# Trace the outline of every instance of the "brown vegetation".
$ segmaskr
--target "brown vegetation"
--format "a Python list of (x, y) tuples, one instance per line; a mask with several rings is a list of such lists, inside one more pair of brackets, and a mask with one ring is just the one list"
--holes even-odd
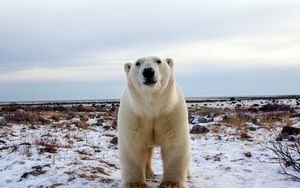
[(48, 137), (43, 137), (36, 139), (34, 142), (34, 144), (38, 145), (40, 147), (38, 148), (40, 153), (46, 153), (44, 152), (52, 153), (56, 153), (58, 149), (61, 145), (56, 139), (52, 139)]

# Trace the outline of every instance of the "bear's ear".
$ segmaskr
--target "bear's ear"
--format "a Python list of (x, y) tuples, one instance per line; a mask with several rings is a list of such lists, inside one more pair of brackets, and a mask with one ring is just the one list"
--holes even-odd
[(166, 58), (165, 60), (171, 68), (173, 68), (173, 64), (174, 64), (172, 59), (170, 58)]
[(127, 63), (125, 64), (124, 65), (124, 69), (126, 73), (127, 74), (128, 74), (130, 69), (132, 65), (131, 63)]

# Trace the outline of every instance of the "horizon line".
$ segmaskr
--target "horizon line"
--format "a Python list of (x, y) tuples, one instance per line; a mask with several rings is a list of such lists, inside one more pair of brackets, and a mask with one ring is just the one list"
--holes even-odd
[[(0, 101), (0, 105), (15, 105), (13, 104), (20, 105), (43, 105), (50, 104), (48, 105), (63, 104), (86, 104), (107, 103), (119, 103), (121, 99), (115, 98), (107, 98), (105, 99), (71, 99), (65, 100), (61, 99), (53, 100), (28, 100), (23, 101), (19, 100), (13, 101), (12, 100), (8, 101)], [(264, 100), (271, 99), (300, 99), (300, 94), (282, 94), (280, 95), (243, 95), (221, 96), (214, 96), (192, 97), (185, 97), (186, 102), (188, 103), (195, 102), (216, 101), (220, 100), (224, 101), (235, 100), (253, 100), (266, 99)]]

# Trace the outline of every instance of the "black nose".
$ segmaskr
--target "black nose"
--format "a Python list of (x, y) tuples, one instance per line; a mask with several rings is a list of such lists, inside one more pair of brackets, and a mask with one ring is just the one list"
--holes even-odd
[(155, 70), (154, 72), (153, 68), (145, 68), (143, 71), (143, 76), (148, 79), (151, 79), (155, 74)]

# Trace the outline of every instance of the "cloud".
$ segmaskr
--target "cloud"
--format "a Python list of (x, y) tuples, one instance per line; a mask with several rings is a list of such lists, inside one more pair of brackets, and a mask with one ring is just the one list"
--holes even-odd
[(194, 40), (173, 42), (156, 45), (149, 45), (142, 48), (127, 48), (103, 52), (92, 52), (85, 54), (88, 62), (105, 62), (121, 66), (124, 63), (128, 61), (134, 61), (138, 58), (143, 56), (154, 55), (161, 57), (170, 57), (174, 59), (176, 64), (176, 67), (179, 66), (179, 72), (185, 72), (186, 67), (191, 67), (191, 70), (198, 71), (196, 70), (204, 68), (208, 70), (213, 69), (224, 69), (254, 67), (260, 66), (263, 67), (287, 66), (298, 65), (300, 58), (298, 51), (300, 48), (300, 35), (292, 33), (274, 33), (267, 35), (251, 35), (247, 34), (234, 36), (227, 36), (210, 39)]
[[(300, 49), (300, 35), (277, 35), (271, 34), (267, 36), (263, 35), (253, 36), (255, 35), (244, 35), (197, 41), (187, 42), (188, 43), (175, 44), (164, 53), (170, 55), (174, 54), (176, 59), (180, 62), (188, 62), (192, 65), (205, 65), (204, 69), (226, 69), (234, 67), (238, 67), (242, 68), (262, 66), (263, 67), (269, 66), (269, 68), (276, 66), (287, 66), (299, 64), (300, 59), (300, 55), (297, 50)], [(186, 63), (182, 63), (182, 68), (187, 67)], [(192, 66), (192, 70), (197, 71), (196, 67)]]
[[(264, 91), (263, 86), (256, 86), (251, 77), (242, 77), (248, 70), (252, 70), (252, 75), (261, 70), (259, 77), (261, 81), (265, 76), (269, 78), (265, 84), (269, 84), (268, 92), (274, 91), (277, 83), (286, 83), (287, 88), (279, 87), (288, 91), (294, 92), (292, 84), (298, 77), (292, 78), (288, 73), (282, 74), (286, 79), (281, 82), (275, 79), (281, 70), (288, 71), (299, 67), (300, 32), (300, 1), (260, 0), (244, 1), (234, 0), (222, 1), (214, 0), (210, 1), (198, 0), (183, 1), (179, 0), (154, 1), (146, 1), (128, 0), (124, 1), (104, 0), (29, 0), (25, 1), (11, 0), (2, 0), (0, 6), (0, 84), (5, 86), (7, 90), (4, 98), (10, 99), (14, 90), (21, 95), (14, 98), (22, 98), (22, 87), (17, 83), (26, 84), (34, 91), (40, 90), (32, 88), (44, 88), (43, 83), (51, 86), (54, 91), (66, 88), (64, 97), (72, 96), (70, 92), (71, 88), (79, 88), (90, 82), (103, 82), (102, 87), (112, 91), (103, 97), (111, 95), (118, 96), (114, 91), (120, 92), (118, 87), (126, 80), (122, 65), (126, 62), (131, 62), (142, 56), (156, 55), (162, 57), (172, 57), (175, 62), (175, 73), (184, 88), (190, 92), (188, 96), (196, 96), (202, 93), (193, 86), (199, 83), (208, 82), (202, 86), (207, 90), (207, 95), (224, 92), (249, 93)], [(27, 99), (36, 99), (42, 96), (46, 96), (46, 92), (36, 96), (29, 91)], [(231, 81), (237, 78), (241, 81), (235, 84), (235, 88), (228, 89), (224, 86), (233, 85)], [(218, 79), (223, 79), (222, 86), (211, 89)], [(248, 91), (242, 84), (251, 83)], [(106, 87), (107, 83), (114, 83), (115, 87)], [(59, 82), (63, 87), (54, 89)], [(76, 81), (82, 83), (80, 87), (75, 85)], [(237, 76), (228, 78), (228, 73)], [(270, 73), (269, 69), (277, 70)], [(71, 86), (66, 86), (72, 82)]]
[[(256, 1), (242, 2), (234, 0), (224, 2), (220, 1), (162, 1), (141, 2), (136, 0), (124, 1), (96, 1), (92, 0), (84, 1), (77, 0), (73, 1), (64, 0), (44, 1), (30, 0), (25, 2), (21, 1), (0, 1), (0, 60), (1, 70), (16, 70), (31, 69), (35, 67), (46, 68), (52, 68), (83, 65), (82, 61), (73, 61), (91, 52), (104, 53), (120, 51), (144, 51), (151, 55), (160, 50), (165, 51), (173, 47), (172, 44), (179, 45), (184, 45), (192, 41), (196, 42), (235, 36), (255, 35), (259, 34), (266, 35), (274, 32), (291, 33), (299, 31), (298, 23), (300, 11), (296, 6), (300, 3), (293, 1)], [(134, 53), (133, 57), (140, 57), (140, 53)], [(121, 60), (131, 59), (126, 57)]]
[(80, 81), (107, 81), (120, 80), (119, 76), (124, 69), (120, 67), (115, 65), (104, 64), (106, 65), (90, 66), (71, 67), (51, 68), (36, 68), (25, 70), (16, 71), (7, 73), (2, 73), (0, 76), (0, 82), (26, 82), (30, 81), (32, 82), (53, 81), (57, 82)]
[(300, 48), (300, 40), (299, 35), (291, 34), (284, 35), (278, 34), (267, 35), (269, 36), (259, 35), (243, 35), (204, 40), (168, 43), (163, 45), (151, 45), (141, 48), (127, 48), (115, 50), (98, 52), (99, 51), (92, 51), (83, 53), (77, 58), (68, 60), (68, 63), (74, 66), (68, 66), (43, 68), (39, 67), (20, 70), (3, 72), (0, 76), (1, 82), (14, 81), (54, 80), (68, 81), (73, 80), (117, 80), (123, 73), (123, 64), (127, 62), (133, 62), (139, 57), (151, 55), (157, 55), (164, 58), (169, 57), (173, 58), (175, 62), (175, 70), (176, 74), (187, 74), (204, 71), (239, 69), (258, 67), (266, 68), (294, 66), (299, 64), (300, 58), (298, 51)]

